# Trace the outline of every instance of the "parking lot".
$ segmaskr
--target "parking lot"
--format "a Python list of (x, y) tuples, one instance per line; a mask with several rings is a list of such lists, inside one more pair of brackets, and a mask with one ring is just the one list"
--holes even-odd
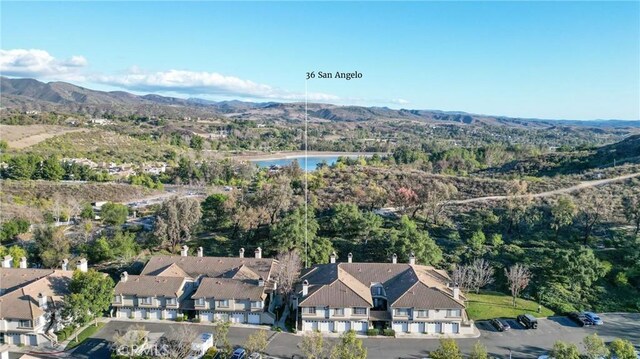
[[(507, 320), (512, 329), (505, 332), (498, 332), (485, 321), (476, 323), (481, 333), (481, 337), (477, 339), (459, 339), (458, 343), (464, 353), (468, 353), (479, 339), (493, 356), (501, 358), (508, 358), (511, 351), (512, 358), (533, 358), (546, 353), (556, 340), (561, 340), (576, 344), (582, 349), (581, 342), (586, 335), (596, 332), (607, 342), (617, 338), (624, 338), (629, 340), (640, 349), (640, 313), (611, 313), (600, 315), (606, 324), (599, 326), (579, 327), (566, 317), (553, 317), (546, 319), (540, 319), (538, 329), (534, 330), (525, 329), (513, 319)], [(424, 339), (366, 338), (362, 339), (368, 350), (368, 358), (376, 359), (409, 358), (415, 359), (426, 357), (429, 351), (435, 350), (439, 344), (437, 339)], [(70, 354), (75, 358), (109, 358), (109, 342), (117, 331), (125, 331), (134, 323), (126, 321), (111, 321), (103, 329)], [(276, 357), (290, 358), (295, 354), (301, 354), (299, 349), (300, 337), (292, 334), (272, 332), (267, 353)], [(232, 345), (241, 345), (256, 328), (231, 327), (228, 337)], [(164, 323), (141, 322), (149, 332), (170, 334), (178, 327), (184, 324), (170, 322)], [(213, 327), (206, 325), (193, 325), (196, 331), (201, 332), (213, 331)], [(326, 340), (331, 343), (333, 339)]]

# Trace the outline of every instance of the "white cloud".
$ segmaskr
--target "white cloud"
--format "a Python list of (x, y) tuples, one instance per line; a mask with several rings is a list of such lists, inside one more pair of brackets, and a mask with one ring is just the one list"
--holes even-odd
[(389, 101), (390, 103), (402, 105), (409, 104), (410, 102), (404, 99), (400, 98), (396, 99), (393, 99)]
[[(95, 81), (135, 91), (162, 92), (168, 91), (190, 95), (216, 95), (235, 96), (244, 98), (295, 101), (302, 101), (305, 97), (304, 93), (288, 91), (232, 76), (228, 76), (213, 72), (198, 72), (183, 70), (172, 70), (150, 73), (146, 73), (135, 68), (128, 73), (121, 75), (114, 75), (98, 76)], [(321, 93), (308, 93), (308, 101), (320, 101), (327, 102), (340, 100), (339, 96)]]
[(25, 77), (36, 77), (63, 76), (75, 73), (87, 66), (87, 60), (81, 56), (73, 56), (69, 59), (59, 60), (54, 57), (44, 50), (36, 49), (12, 49), (10, 50), (0, 50), (0, 72), (3, 75)]

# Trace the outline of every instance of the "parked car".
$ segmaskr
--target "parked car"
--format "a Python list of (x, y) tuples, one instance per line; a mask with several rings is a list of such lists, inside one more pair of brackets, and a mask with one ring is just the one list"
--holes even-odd
[(526, 329), (537, 329), (538, 325), (537, 319), (532, 315), (528, 314), (522, 314), (517, 317), (517, 321), (523, 325)]
[(512, 329), (511, 328), (509, 324), (508, 324), (506, 320), (500, 319), (491, 319), (490, 322), (491, 325), (497, 330), (501, 332)]
[(581, 313), (577, 312), (572, 312), (568, 314), (568, 317), (573, 321), (580, 326), (592, 325), (593, 323), (588, 317)]
[(604, 323), (600, 317), (595, 313), (591, 312), (583, 312), (582, 314), (586, 317), (595, 325), (600, 325), (604, 324)]
[(253, 353), (247, 358), (250, 359), (261, 359), (263, 358), (261, 354), (259, 353)]
[(241, 348), (237, 348), (233, 353), (231, 357), (231, 359), (245, 359), (247, 358), (247, 354), (245, 349)]

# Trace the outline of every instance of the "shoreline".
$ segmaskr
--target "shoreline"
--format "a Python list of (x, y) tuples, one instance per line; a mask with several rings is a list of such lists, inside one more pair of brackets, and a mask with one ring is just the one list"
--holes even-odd
[[(243, 155), (241, 154), (229, 156), (231, 158), (241, 160), (254, 161), (279, 160), (301, 158), (305, 157), (305, 151), (294, 151), (292, 152), (280, 152), (265, 154), (247, 154)], [(348, 157), (371, 156), (375, 154), (384, 155), (387, 153), (371, 152), (346, 152), (324, 151), (308, 151), (307, 153), (308, 157), (331, 157), (344, 156)]]

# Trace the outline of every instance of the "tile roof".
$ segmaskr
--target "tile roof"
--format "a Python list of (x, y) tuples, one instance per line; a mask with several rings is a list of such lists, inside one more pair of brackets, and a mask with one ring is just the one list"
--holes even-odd
[(202, 298), (229, 299), (247, 299), (255, 301), (260, 301), (266, 299), (265, 288), (258, 286), (258, 282), (255, 280), (240, 280), (229, 278), (212, 278), (206, 277), (202, 279), (196, 291), (191, 297), (195, 299)]
[(392, 306), (408, 306), (429, 309), (464, 308), (463, 300), (454, 300), (452, 289), (448, 287), (450, 280), (446, 272), (428, 266), (398, 263), (336, 263), (317, 265), (303, 272), (300, 280), (310, 282), (307, 296), (300, 301), (300, 306), (322, 306), (339, 307), (372, 306), (372, 299), (370, 289), (372, 284), (379, 283), (384, 287), (387, 299)]
[(52, 270), (11, 268), (0, 268), (0, 275), (2, 286), (4, 293), (0, 298), (0, 318), (32, 320), (42, 315), (45, 312), (38, 306), (38, 297), (40, 293), (46, 296), (53, 301), (59, 301), (64, 295), (68, 294), (68, 286), (71, 280), (73, 271)]
[(275, 273), (275, 267), (277, 263), (276, 259), (256, 258), (222, 257), (205, 257), (183, 256), (155, 256), (151, 258), (142, 271), (141, 275), (157, 275), (165, 270), (170, 266), (174, 264), (179, 267), (192, 278), (196, 278), (200, 276), (214, 277), (218, 277), (234, 269), (244, 265), (253, 272), (267, 280), (271, 278), (272, 273)]
[(116, 294), (144, 296), (157, 296), (178, 297), (183, 288), (186, 279), (182, 277), (152, 276), (140, 275), (128, 275), (127, 281), (119, 281), (116, 285), (114, 290)]

